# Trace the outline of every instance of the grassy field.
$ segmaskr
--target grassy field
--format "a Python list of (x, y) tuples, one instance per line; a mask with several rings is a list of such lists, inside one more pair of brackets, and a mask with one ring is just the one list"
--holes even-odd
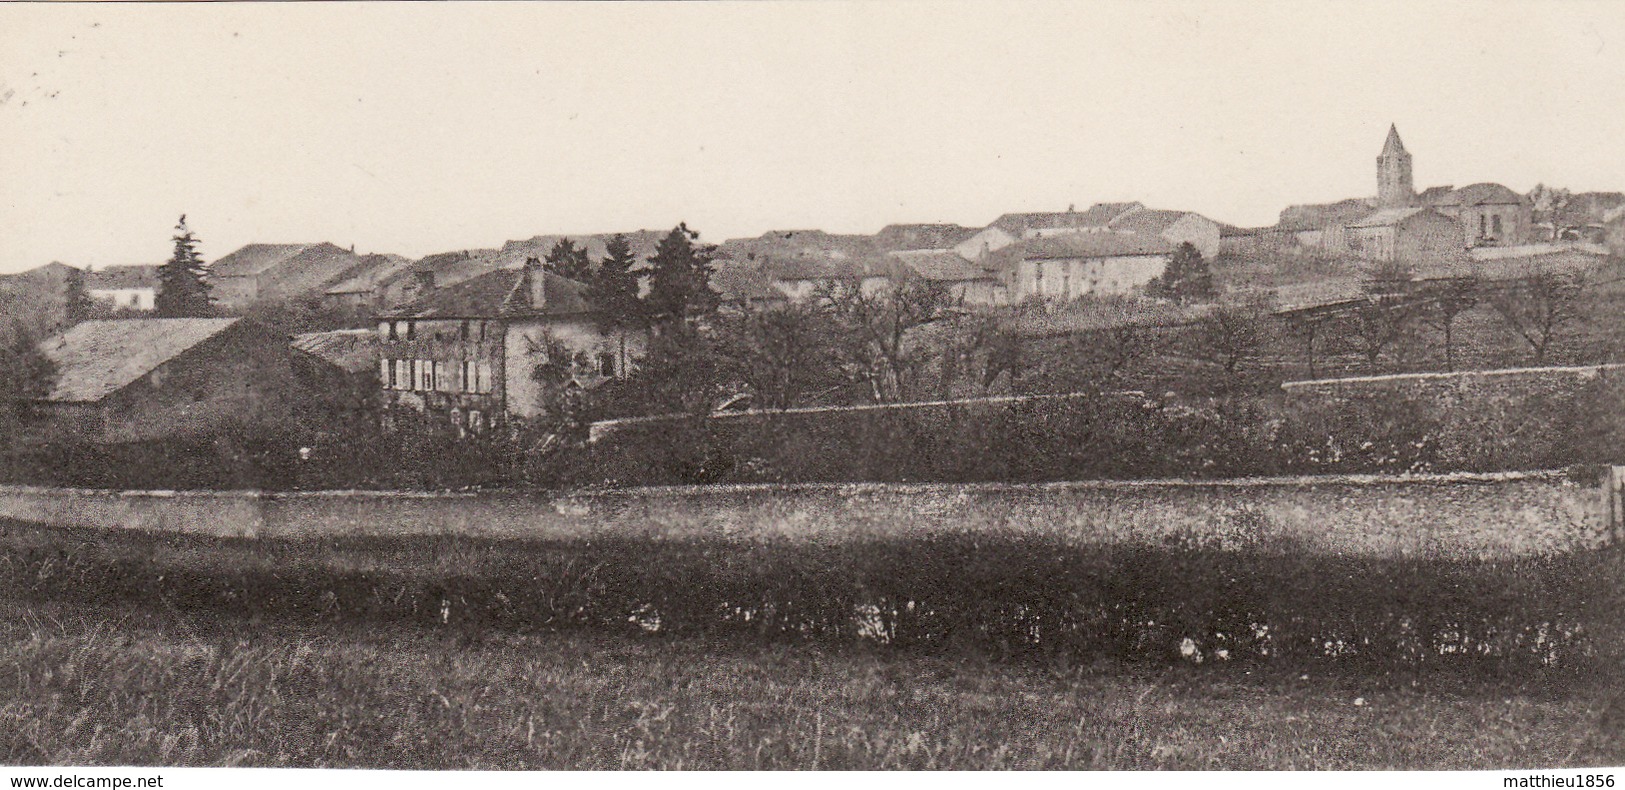
[(1551, 675), (1515, 684), (1453, 675), (1319, 675), (1237, 665), (1177, 666), (1105, 663), (1084, 667), (876, 653), (859, 648), (722, 644), (696, 639), (570, 634), (514, 635), (393, 626), (305, 625), (221, 619), (146, 609), (16, 603), (0, 602), (0, 663), (16, 669), (0, 672), (0, 759), (13, 764), (132, 764), (457, 769), (743, 769), (1040, 768), (1181, 769), (1481, 769), (1625, 764), (1625, 692), (1610, 677)]

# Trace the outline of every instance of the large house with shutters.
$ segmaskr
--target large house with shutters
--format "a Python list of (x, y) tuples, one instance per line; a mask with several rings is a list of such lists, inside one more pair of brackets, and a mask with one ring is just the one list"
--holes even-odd
[(532, 418), (544, 415), (564, 388), (591, 388), (607, 380), (627, 376), (646, 352), (647, 336), (641, 331), (605, 331), (582, 283), (546, 271), (534, 257), (521, 268), (496, 269), (448, 287), (428, 289), (413, 303), (379, 314), (377, 326), (381, 399), (387, 420), (394, 410), (409, 409), (439, 417), (461, 430), (476, 432), (514, 418)]

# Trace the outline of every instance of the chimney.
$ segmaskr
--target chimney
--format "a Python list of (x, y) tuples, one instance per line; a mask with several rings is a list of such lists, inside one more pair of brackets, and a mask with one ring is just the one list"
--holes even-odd
[(532, 310), (539, 310), (545, 307), (546, 303), (545, 275), (542, 263), (539, 258), (533, 256), (527, 258), (524, 268), (524, 276), (529, 306)]

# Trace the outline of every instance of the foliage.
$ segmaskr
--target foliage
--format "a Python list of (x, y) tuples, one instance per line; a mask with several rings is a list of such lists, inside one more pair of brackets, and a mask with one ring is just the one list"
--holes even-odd
[(912, 330), (945, 317), (952, 305), (951, 293), (939, 284), (919, 278), (907, 278), (881, 289), (865, 289), (857, 278), (832, 282), (819, 290), (815, 298), (841, 328), (838, 350), (850, 378), (867, 382), (870, 397), (877, 402), (894, 402), (906, 399), (915, 383), (915, 377), (931, 350), (909, 341)]
[(86, 271), (76, 268), (71, 268), (66, 277), (64, 303), (66, 324), (70, 326), (99, 317), (106, 312), (91, 296), (86, 285)]
[(647, 313), (640, 297), (640, 276), (635, 270), (638, 264), (628, 239), (623, 234), (616, 234), (606, 242), (606, 255), (588, 279), (584, 280), (589, 286), (587, 299), (597, 309), (602, 328), (612, 331), (617, 330), (640, 329), (647, 325)]
[(13, 320), (10, 331), (0, 335), (3, 345), (0, 349), (0, 435), (4, 436), (4, 444), (10, 444), (20, 438), (19, 431), (27, 416), (29, 401), (43, 398), (49, 394), (55, 385), (57, 374), (56, 366), (40, 349), (36, 338), (21, 322)]
[(793, 304), (771, 309), (748, 309), (729, 315), (719, 316), (715, 322), (718, 349), (725, 378), (741, 383), (756, 399), (755, 405), (760, 408), (783, 409), (801, 404), (808, 394), (840, 386), (843, 382), (835, 350), (838, 328), (827, 313), (814, 304)]
[[(140, 765), (468, 770), (1059, 769), (1503, 769), (1507, 766), (1577, 767), (1625, 764), (1621, 742), (1598, 725), (1622, 699), (1611, 674), (1546, 673), (1531, 679), (1409, 672), (1383, 675), (1296, 671), (1211, 658), (1203, 666), (1052, 660), (998, 661), (995, 656), (911, 654), (769, 642), (741, 644), (590, 633), (487, 634), (460, 617), (422, 628), (384, 628), (329, 615), (321, 621), (255, 620), (159, 607), (7, 602), (0, 604), (0, 646), (17, 670), (8, 674), (8, 702), (17, 720), (0, 738), (0, 760), (12, 765)], [(1281, 722), (1294, 722), (1294, 738), (1281, 738)]]
[(1182, 304), (1210, 300), (1216, 295), (1212, 272), (1208, 263), (1197, 248), (1189, 242), (1182, 242), (1174, 251), (1163, 273), (1149, 282), (1146, 287), (1147, 294), (1156, 297), (1170, 299)]
[(158, 274), (160, 285), (155, 301), (154, 315), (158, 317), (206, 317), (212, 314), (212, 304), (208, 293), (203, 258), (197, 250), (197, 240), (186, 224), (184, 213), (176, 226), (177, 235), (173, 237), (174, 251), (170, 259), (159, 267)]
[(184, 612), (298, 623), (333, 621), (457, 630), (474, 639), (489, 633), (591, 631), (742, 642), (857, 643), (898, 655), (940, 654), (1083, 663), (1101, 659), (1165, 664), (1234, 661), (1256, 666), (1335, 667), (1364, 675), (1427, 668), (1524, 676), (1613, 667), (1619, 659), (1619, 549), (1507, 559), (1434, 559), (1319, 553), (1260, 530), (1245, 511), (1236, 511), (1201, 540), (1173, 531), (1161, 545), (1068, 540), (1065, 536), (1022, 534), (991, 524), (974, 531), (879, 537), (855, 532), (839, 539), (814, 541), (767, 537), (596, 535), (580, 538), (493, 541), (445, 537), (242, 544), (184, 537), (81, 533), (71, 553), (25, 530), (7, 530), (0, 544), (0, 580), (22, 600), (171, 607)]
[(714, 312), (718, 305), (719, 295), (708, 284), (715, 252), (713, 247), (694, 243), (699, 234), (688, 229), (685, 222), (673, 229), (658, 243), (655, 253), (650, 259), (650, 289), (645, 299), (648, 315), (667, 333), (685, 334), (694, 330), (696, 321)]
[(546, 269), (560, 276), (581, 282), (588, 282), (592, 277), (594, 271), (587, 248), (577, 246), (574, 241), (568, 238), (561, 238), (546, 255), (544, 260)]

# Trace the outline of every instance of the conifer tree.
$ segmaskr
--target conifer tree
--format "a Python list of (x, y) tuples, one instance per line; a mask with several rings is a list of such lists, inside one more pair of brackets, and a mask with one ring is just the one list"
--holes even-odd
[(546, 269), (560, 276), (585, 283), (592, 275), (592, 269), (587, 249), (583, 247), (579, 247), (570, 238), (563, 238), (558, 241), (544, 259)]
[(1206, 261), (1198, 250), (1190, 242), (1183, 242), (1176, 249), (1169, 261), (1163, 274), (1147, 284), (1147, 294), (1184, 303), (1213, 299), (1215, 292), (1211, 271)]
[(655, 254), (651, 258), (650, 291), (645, 301), (651, 319), (667, 330), (680, 334), (689, 332), (695, 320), (714, 311), (719, 303), (719, 295), (710, 288), (709, 281), (714, 252), (710, 247), (695, 244), (698, 234), (681, 223), (658, 243)]
[(597, 311), (600, 329), (619, 336), (620, 351), (617, 370), (623, 372), (627, 369), (626, 334), (647, 327), (646, 307), (640, 299), (640, 275), (633, 271), (637, 264), (630, 242), (623, 234), (617, 234), (606, 242), (606, 255), (588, 281), (587, 299)]
[(184, 213), (176, 226), (177, 235), (172, 238), (175, 243), (173, 256), (158, 268), (160, 287), (155, 299), (155, 315), (159, 317), (205, 317), (213, 312), (207, 284), (204, 279), (205, 271), (202, 257), (197, 250), (197, 240), (186, 224)]
[(67, 274), (65, 286), (65, 316), (67, 325), (72, 326), (94, 317), (96, 306), (87, 289), (85, 271), (75, 268)]

